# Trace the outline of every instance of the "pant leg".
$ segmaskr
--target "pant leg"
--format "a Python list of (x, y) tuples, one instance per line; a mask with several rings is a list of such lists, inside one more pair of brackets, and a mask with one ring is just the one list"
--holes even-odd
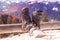
[(37, 22), (37, 26), (40, 30), (40, 22), (41, 21)]

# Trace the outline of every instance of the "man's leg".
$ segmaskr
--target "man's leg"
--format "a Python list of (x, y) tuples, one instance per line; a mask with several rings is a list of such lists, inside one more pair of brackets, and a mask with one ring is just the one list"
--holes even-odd
[(22, 30), (25, 30), (26, 25), (25, 27), (26, 22), (24, 21), (22, 21)]
[(37, 22), (37, 26), (39, 30), (40, 28), (40, 22)]

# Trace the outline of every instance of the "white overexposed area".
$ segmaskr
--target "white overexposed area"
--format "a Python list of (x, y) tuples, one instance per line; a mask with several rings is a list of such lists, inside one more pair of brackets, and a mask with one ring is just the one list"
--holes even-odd
[[(34, 35), (30, 36), (29, 33), (24, 33), (20, 35), (17, 35), (5, 38), (0, 39), (1, 40), (60, 40), (60, 30), (48, 30), (42, 31), (38, 30), (34, 30), (32, 34)], [(43, 36), (44, 35), (46, 36)]]

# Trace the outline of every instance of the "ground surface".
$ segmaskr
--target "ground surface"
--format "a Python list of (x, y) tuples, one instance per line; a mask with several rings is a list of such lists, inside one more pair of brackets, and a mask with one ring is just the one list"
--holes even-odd
[[(12, 24), (10, 25), (6, 24), (8, 25), (4, 24), (2, 25), (0, 25), (0, 34), (4, 33), (8, 33), (19, 32), (25, 32), (21, 30), (21, 25), (19, 24)], [(40, 30), (44, 30), (51, 29), (60, 29), (60, 22), (55, 22), (51, 23), (43, 23), (39, 24), (42, 26), (40, 26)]]

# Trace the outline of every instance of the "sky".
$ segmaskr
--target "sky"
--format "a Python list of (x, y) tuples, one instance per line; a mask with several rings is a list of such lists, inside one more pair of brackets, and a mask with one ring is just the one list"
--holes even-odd
[(36, 1), (40, 2), (45, 1), (52, 2), (56, 2), (56, 1), (60, 2), (60, 0), (0, 0), (2, 2), (9, 2), (7, 3), (12, 2), (17, 2), (15, 3), (23, 2), (27, 2), (31, 1), (32, 2)]

